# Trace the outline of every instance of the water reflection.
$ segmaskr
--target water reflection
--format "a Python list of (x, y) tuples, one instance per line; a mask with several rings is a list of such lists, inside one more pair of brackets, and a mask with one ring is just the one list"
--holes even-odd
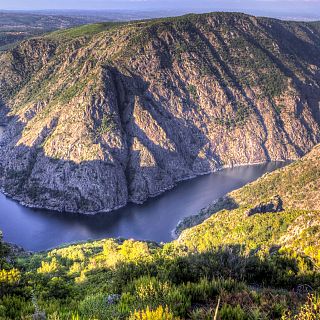
[(88, 216), (73, 214), (64, 214), (42, 210), (26, 208), (0, 194), (0, 228), (3, 232), (5, 240), (16, 243), (29, 250), (42, 250), (66, 243), (82, 240), (110, 237), (122, 237), (140, 239), (146, 239), (158, 241), (169, 241), (171, 237), (171, 231), (181, 218), (195, 213), (215, 199), (261, 176), (266, 172), (273, 170), (284, 165), (284, 163), (267, 163), (269, 164), (231, 168), (212, 174), (200, 177), (180, 183), (176, 188), (148, 201), (142, 205), (131, 204), (124, 208), (109, 213), (92, 216)]

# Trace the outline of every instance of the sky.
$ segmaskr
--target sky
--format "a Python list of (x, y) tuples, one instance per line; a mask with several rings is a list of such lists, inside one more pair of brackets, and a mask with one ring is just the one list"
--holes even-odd
[(0, 10), (47, 10), (51, 9), (64, 10), (68, 9), (79, 10), (124, 10), (150, 11), (162, 10), (185, 13), (186, 12), (225, 11), (238, 11), (262, 15), (279, 15), (283, 14), (294, 17), (305, 16), (316, 16), (320, 17), (320, 0), (0, 0)]

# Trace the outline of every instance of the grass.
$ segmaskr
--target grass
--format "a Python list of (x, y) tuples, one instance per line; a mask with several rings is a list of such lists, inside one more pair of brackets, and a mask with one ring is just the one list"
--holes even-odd
[(61, 30), (53, 32), (47, 35), (47, 37), (54, 39), (63, 40), (69, 40), (74, 39), (80, 37), (91, 37), (97, 34), (120, 26), (126, 23), (109, 22), (105, 22), (107, 23), (101, 23), (86, 25), (81, 26), (64, 30)]

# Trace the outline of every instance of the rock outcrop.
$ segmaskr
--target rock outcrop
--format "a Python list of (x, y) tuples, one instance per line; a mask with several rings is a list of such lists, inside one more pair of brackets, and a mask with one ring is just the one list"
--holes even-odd
[(123, 206), (130, 201), (140, 203), (174, 186), (177, 182), (227, 166), (299, 158), (320, 141), (320, 61), (320, 31), (318, 24), (289, 22), (237, 14), (214, 13), (203, 15), (192, 15), (179, 18), (121, 24), (103, 24), (68, 30), (25, 41), (15, 48), (0, 55), (0, 85), (1, 115), (7, 126), (0, 148), (0, 184), (6, 193), (28, 206), (49, 208), (54, 210), (87, 213), (104, 212)]
[(271, 213), (280, 212), (284, 210), (283, 207), (283, 202), (279, 195), (273, 197), (267, 202), (263, 202), (254, 207), (249, 209), (246, 213), (246, 214), (248, 217), (252, 216), (256, 214)]

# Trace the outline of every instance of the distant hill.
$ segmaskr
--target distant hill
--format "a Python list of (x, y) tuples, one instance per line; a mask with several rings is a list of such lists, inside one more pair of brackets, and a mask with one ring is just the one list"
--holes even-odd
[(86, 18), (69, 17), (26, 13), (0, 12), (0, 50), (5, 50), (15, 43), (32, 36), (39, 35), (43, 33), (55, 30), (93, 22), (96, 20), (92, 19)]
[(10, 48), (13, 44), (30, 37), (35, 36), (58, 29), (62, 29), (95, 22), (104, 21), (110, 21), (114, 19), (104, 16), (84, 15), (80, 16), (74, 15), (70, 15), (47, 13), (42, 13), (0, 11), (0, 51)]
[(175, 15), (178, 13), (163, 11), (149, 11), (119, 10), (62, 10), (18, 11), (0, 11), (0, 51), (8, 49), (20, 41), (25, 39), (55, 30), (64, 29), (86, 24), (111, 21), (126, 21), (156, 18), (168, 15)]

